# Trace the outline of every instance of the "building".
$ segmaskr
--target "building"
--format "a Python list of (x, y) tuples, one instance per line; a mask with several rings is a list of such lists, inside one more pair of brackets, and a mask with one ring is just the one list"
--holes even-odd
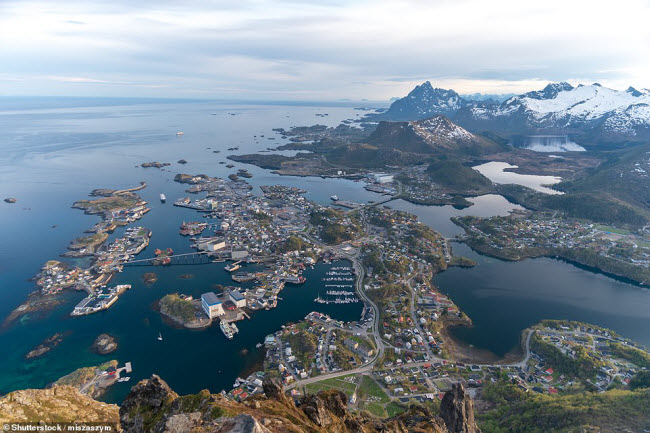
[(230, 300), (234, 303), (237, 308), (242, 308), (246, 306), (246, 299), (242, 293), (238, 291), (234, 290), (229, 292), (229, 296)]
[(240, 260), (245, 258), (248, 257), (248, 251), (245, 249), (232, 249), (231, 252), (231, 258), (234, 260)]
[(374, 173), (376, 174), (372, 174), (372, 178), (375, 183), (389, 183), (393, 182), (393, 175), (389, 175), (384, 173)]
[(197, 242), (197, 247), (199, 250), (213, 252), (220, 250), (226, 247), (226, 242), (222, 239), (216, 238), (206, 238), (202, 239)]
[(201, 301), (202, 307), (207, 316), (211, 319), (225, 314), (222, 303), (218, 298), (213, 292), (209, 292), (201, 295)]

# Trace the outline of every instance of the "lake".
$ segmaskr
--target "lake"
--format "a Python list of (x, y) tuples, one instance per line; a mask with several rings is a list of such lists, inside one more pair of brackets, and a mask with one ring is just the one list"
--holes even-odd
[(547, 187), (556, 184), (562, 181), (561, 177), (536, 175), (521, 174), (511, 171), (507, 171), (518, 167), (505, 162), (491, 161), (472, 168), (478, 171), (494, 183), (501, 184), (515, 184), (522, 185), (547, 194), (561, 194), (563, 193)]

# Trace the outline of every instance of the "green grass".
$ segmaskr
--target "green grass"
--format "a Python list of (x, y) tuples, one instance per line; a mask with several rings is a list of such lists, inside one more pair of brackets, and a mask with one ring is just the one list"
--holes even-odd
[(379, 403), (372, 402), (370, 403), (366, 402), (362, 402), (359, 407), (363, 410), (366, 410), (372, 414), (378, 417), (383, 418), (387, 417), (387, 413), (383, 405)]
[(382, 403), (389, 403), (390, 399), (379, 385), (375, 381), (375, 380), (368, 376), (363, 376), (361, 382), (360, 386), (360, 390), (367, 396), (375, 397)]
[(391, 402), (385, 406), (386, 411), (388, 415), (388, 417), (392, 417), (404, 412), (408, 409), (407, 408), (395, 402)]
[(322, 381), (309, 384), (305, 386), (307, 392), (315, 394), (319, 392), (332, 389), (336, 389), (341, 391), (345, 393), (350, 398), (354, 392), (356, 388), (356, 384), (354, 383), (346, 382), (344, 379), (348, 377), (352, 377), (355, 375), (348, 375), (337, 378), (326, 379)]
[(631, 233), (627, 230), (604, 225), (595, 225), (595, 228), (602, 231), (614, 233), (627, 236)]

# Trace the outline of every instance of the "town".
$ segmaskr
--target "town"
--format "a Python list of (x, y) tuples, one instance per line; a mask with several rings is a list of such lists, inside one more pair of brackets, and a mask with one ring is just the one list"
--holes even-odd
[(572, 219), (562, 219), (533, 214), (529, 218), (507, 217), (494, 217), (490, 218), (468, 217), (455, 218), (454, 221), (466, 230), (466, 242), (473, 248), (483, 253), (510, 260), (519, 260), (527, 257), (550, 256), (557, 256), (597, 268), (615, 275), (628, 278), (641, 284), (650, 283), (650, 234), (646, 231), (632, 232), (628, 230)]

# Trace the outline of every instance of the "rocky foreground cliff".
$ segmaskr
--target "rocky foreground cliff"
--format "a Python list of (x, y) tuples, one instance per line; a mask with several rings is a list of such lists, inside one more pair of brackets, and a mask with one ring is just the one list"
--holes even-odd
[(460, 384), (444, 395), (439, 416), (434, 415), (424, 408), (414, 407), (397, 417), (381, 420), (367, 415), (348, 412), (346, 394), (335, 390), (323, 391), (315, 395), (307, 395), (296, 401), (285, 395), (278, 381), (266, 380), (263, 385), (265, 394), (252, 397), (239, 404), (219, 394), (212, 394), (206, 390), (194, 395), (179, 396), (159, 377), (155, 375), (134, 386), (120, 407), (96, 401), (69, 386), (56, 386), (50, 389), (17, 391), (0, 398), (0, 423), (30, 422), (103, 422), (112, 424), (127, 433), (153, 432), (158, 433), (214, 432), (223, 433), (284, 433), (293, 432), (326, 433), (403, 433), (410, 432), (433, 433), (471, 433), (480, 432), (474, 421), (473, 403)]
[(423, 408), (413, 408), (401, 415), (384, 420), (349, 412), (347, 408), (347, 398), (345, 394), (335, 390), (324, 391), (314, 395), (307, 395), (296, 402), (285, 395), (278, 382), (269, 379), (263, 383), (265, 396), (255, 396), (241, 403), (234, 402), (222, 396), (203, 391), (196, 395), (179, 396), (161, 379), (155, 375), (150, 379), (142, 381), (133, 387), (120, 409), (121, 426), (127, 432), (179, 433), (184, 432), (255, 433), (305, 432), (354, 433), (371, 433), (375, 432), (392, 433), (419, 432), (425, 433), (480, 432), (474, 421), (473, 403), (461, 385), (456, 386), (443, 397), (440, 417), (433, 415)]

